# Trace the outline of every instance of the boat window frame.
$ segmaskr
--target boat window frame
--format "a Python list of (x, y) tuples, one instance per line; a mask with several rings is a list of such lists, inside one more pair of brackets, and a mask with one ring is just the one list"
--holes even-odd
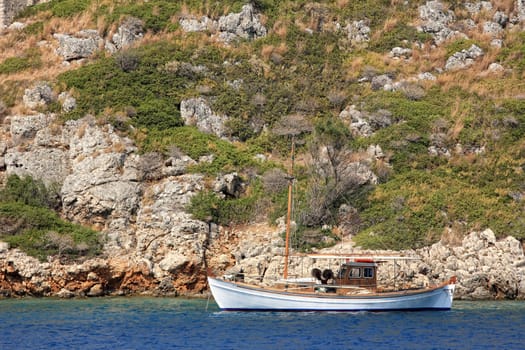
[[(352, 266), (349, 268), (348, 277), (350, 279), (358, 279), (362, 278), (362, 274), (361, 267)], [(356, 275), (354, 275), (355, 270), (356, 271), (359, 273)]]
[[(371, 279), (374, 278), (374, 270), (376, 270), (372, 267), (364, 267), (363, 270), (363, 278)], [(370, 273), (367, 277), (367, 272), (371, 272)]]

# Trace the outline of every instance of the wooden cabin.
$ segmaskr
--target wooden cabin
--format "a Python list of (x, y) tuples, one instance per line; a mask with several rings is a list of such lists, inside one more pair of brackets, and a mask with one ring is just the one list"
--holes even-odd
[(347, 262), (342, 264), (337, 274), (334, 278), (334, 285), (359, 287), (373, 289), (377, 288), (377, 264), (371, 260), (355, 260), (357, 261)]

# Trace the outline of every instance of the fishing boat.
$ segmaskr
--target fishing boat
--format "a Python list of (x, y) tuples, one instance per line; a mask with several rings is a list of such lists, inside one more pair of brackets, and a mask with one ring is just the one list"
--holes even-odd
[(344, 262), (336, 275), (329, 268), (322, 271), (318, 269), (312, 269), (313, 278), (283, 280), (280, 285), (270, 287), (254, 285), (244, 283), (242, 275), (225, 276), (221, 278), (207, 277), (212, 294), (220, 309), (232, 311), (371, 311), (418, 310), (447, 310), (451, 308), (455, 286), (456, 278), (452, 277), (446, 282), (437, 286), (415, 289), (388, 291), (381, 291), (377, 284), (377, 260), (359, 258), (352, 261)]
[(288, 278), (290, 225), (293, 172), (293, 142), (292, 144), (292, 169), (289, 174), (288, 209), (286, 220), (286, 230), (283, 279), (273, 286), (256, 285), (245, 283), (243, 274), (226, 275), (220, 278), (208, 275), (208, 282), (213, 296), (220, 309), (231, 311), (365, 311), (424, 310), (449, 310), (452, 306), (456, 280), (454, 276), (440, 285), (414, 289), (397, 289), (394, 282), (393, 290), (377, 284), (377, 271), (379, 264), (390, 261), (403, 260), (410, 260), (414, 257), (331, 255), (308, 255), (317, 260), (338, 258), (342, 262), (335, 273), (330, 268), (322, 270), (317, 268), (311, 269), (311, 277), (295, 278)]

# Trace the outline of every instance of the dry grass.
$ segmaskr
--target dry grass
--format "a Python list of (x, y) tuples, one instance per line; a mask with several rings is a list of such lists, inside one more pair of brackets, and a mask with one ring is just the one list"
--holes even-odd
[(515, 4), (516, 0), (494, 0), (492, 1), (493, 5), (493, 8), (497, 11), (502, 11), (506, 13), (506, 14), (510, 14), (514, 9)]
[(337, 0), (336, 2), (336, 6), (340, 9), (342, 9), (346, 7), (350, 1), (351, 0)]
[(461, 101), (459, 97), (457, 97), (455, 102), (451, 109), (450, 116), (455, 121), (453, 126), (448, 132), (448, 138), (452, 140), (456, 140), (459, 136), (464, 127), (464, 120), (466, 111), (461, 109)]
[(429, 44), (425, 44), (421, 49), (414, 48), (412, 54), (412, 61), (411, 65), (420, 72), (431, 72), (436, 70), (436, 69), (444, 67), (446, 60), (446, 50), (443, 46), (435, 47)]
[(278, 21), (275, 22), (272, 29), (275, 34), (283, 39), (286, 38), (287, 32), (287, 27), (288, 27), (286, 23), (278, 20)]
[(445, 245), (454, 247), (457, 246), (461, 246), (464, 237), (464, 233), (465, 229), (462, 224), (458, 223), (457, 223), (453, 225), (453, 227), (448, 228), (450, 227), (445, 228), (443, 233), (442, 234), (441, 239), (441, 243)]

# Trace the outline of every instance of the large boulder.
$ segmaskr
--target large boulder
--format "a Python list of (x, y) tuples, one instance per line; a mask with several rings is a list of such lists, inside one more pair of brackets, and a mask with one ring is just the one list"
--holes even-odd
[(128, 17), (119, 27), (117, 31), (113, 36), (111, 42), (106, 44), (106, 48), (109, 48), (109, 51), (114, 51), (123, 49), (128, 47), (132, 45), (137, 41), (141, 40), (144, 35), (143, 23), (140, 19), (133, 17)]
[(226, 137), (226, 130), (225, 123), (228, 119), (227, 116), (215, 114), (212, 110), (207, 101), (203, 98), (199, 97), (181, 101), (181, 116), (185, 122), (185, 124), (195, 126), (201, 131), (205, 133), (214, 134), (219, 137)]
[(58, 41), (59, 45), (57, 52), (58, 54), (63, 57), (65, 61), (71, 61), (91, 57), (93, 53), (103, 46), (103, 39), (101, 38), (96, 30), (84, 30), (79, 32), (74, 36), (57, 33), (53, 35)]
[(232, 13), (225, 16), (221, 16), (218, 21), (219, 38), (227, 42), (228, 42), (237, 38), (248, 39), (253, 39), (267, 35), (267, 30), (260, 21), (260, 15), (256, 13), (252, 4), (248, 4), (243, 6), (240, 13)]
[(423, 32), (431, 34), (434, 38), (435, 42), (439, 44), (457, 34), (457, 33), (448, 27), (455, 21), (455, 14), (450, 10), (446, 9), (442, 2), (438, 1), (427, 1), (426, 4), (419, 7), (419, 17), (422, 22), (420, 28)]
[(212, 31), (216, 30), (217, 22), (213, 20), (206, 16), (203, 16), (199, 18), (187, 17), (182, 17), (179, 22), (183, 30), (187, 32), (193, 32)]
[(31, 109), (49, 104), (54, 100), (53, 90), (47, 82), (37, 82), (33, 87), (25, 90), (23, 97), (23, 101), (25, 106)]

